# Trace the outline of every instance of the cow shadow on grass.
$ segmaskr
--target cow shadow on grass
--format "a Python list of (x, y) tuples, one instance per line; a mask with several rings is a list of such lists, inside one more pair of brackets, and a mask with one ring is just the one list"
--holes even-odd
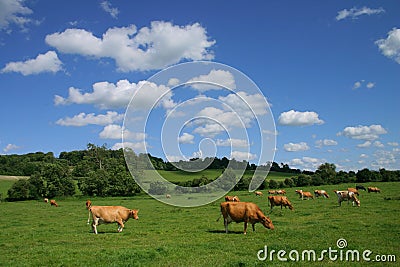
[[(209, 230), (206, 232), (217, 234), (226, 234), (225, 230)], [(243, 231), (239, 231), (229, 230), (228, 234), (242, 234), (243, 236)]]

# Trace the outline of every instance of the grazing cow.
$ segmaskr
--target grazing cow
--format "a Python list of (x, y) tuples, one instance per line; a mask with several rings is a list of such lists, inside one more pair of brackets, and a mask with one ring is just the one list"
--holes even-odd
[(170, 194), (166, 194), (166, 198), (170, 199), (171, 197), (171, 195)]
[(261, 196), (264, 194), (260, 191), (255, 191), (255, 195), (257, 196)]
[(86, 202), (86, 209), (88, 209), (89, 211), (87, 224), (91, 223), (90, 222), (90, 217), (91, 211), (90, 213), (90, 207), (92, 206), (92, 202), (88, 199)]
[(355, 193), (358, 197), (359, 196), (359, 192), (358, 191), (356, 188), (348, 188), (347, 191)]
[(54, 200), (50, 200), (50, 205), (53, 206), (58, 207), (58, 206), (57, 202), (53, 199)]
[(329, 197), (328, 193), (324, 190), (316, 190), (315, 189), (314, 194), (316, 198), (320, 196), (323, 196), (325, 198), (329, 198)]
[(228, 224), (234, 221), (237, 223), (244, 222), (244, 234), (248, 233), (247, 232), (247, 227), (248, 223), (252, 224), (253, 231), (255, 231), (255, 223), (259, 222), (265, 227), (272, 230), (275, 228), (270, 218), (265, 216), (261, 210), (255, 203), (249, 202), (222, 202), (220, 205), (222, 214), (224, 219), (225, 232), (228, 233)]
[(358, 190), (362, 190), (366, 191), (366, 188), (362, 185), (356, 185), (356, 189)]
[(349, 191), (340, 191), (334, 190), (334, 191), (338, 198), (338, 202), (339, 206), (341, 206), (341, 202), (346, 201), (349, 203), (350, 200), (352, 200), (352, 205), (355, 206), (355, 202), (359, 208), (360, 204), (360, 202), (356, 196), (357, 195), (353, 192)]
[(49, 202), (48, 198), (44, 198), (44, 202), (47, 203)]
[(276, 194), (278, 194), (285, 195), (286, 193), (286, 191), (284, 190), (276, 190)]
[(289, 207), (290, 210), (294, 210), (294, 209), (291, 203), (286, 196), (268, 196), (268, 199), (270, 203), (271, 209), (272, 211), (273, 206), (281, 206), (281, 210), (283, 206), (288, 207)]
[(236, 196), (225, 196), (225, 201), (234, 202), (240, 202), (240, 199)]
[(268, 190), (268, 194), (276, 194), (276, 190)]
[(124, 223), (130, 219), (128, 218), (133, 218), (137, 221), (139, 219), (138, 214), (139, 210), (135, 210), (126, 208), (121, 206), (90, 206), (90, 210), (93, 219), (92, 224), (92, 228), (97, 235), (97, 227), (99, 224), (118, 223), (118, 232), (122, 232), (124, 227)]
[(304, 200), (304, 198), (310, 199), (308, 198), (310, 198), (314, 199), (313, 195), (309, 192), (305, 192), (301, 190), (295, 190), (295, 192), (299, 194), (301, 199)]
[(377, 192), (381, 193), (381, 190), (379, 188), (375, 187), (368, 187), (368, 193), (373, 192), (377, 193)]

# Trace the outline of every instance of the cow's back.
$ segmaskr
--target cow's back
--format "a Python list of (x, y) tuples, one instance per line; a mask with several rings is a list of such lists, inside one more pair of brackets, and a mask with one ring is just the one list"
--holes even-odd
[(107, 222), (113, 222), (117, 219), (121, 218), (122, 214), (127, 210), (130, 210), (126, 208), (121, 206), (91, 206), (90, 210), (92, 214), (93, 218), (100, 218), (102, 221)]
[(241, 222), (253, 216), (259, 208), (256, 204), (249, 202), (224, 202), (222, 203), (221, 204), (221, 211), (224, 217), (225, 218), (230, 217), (233, 221), (237, 222)]

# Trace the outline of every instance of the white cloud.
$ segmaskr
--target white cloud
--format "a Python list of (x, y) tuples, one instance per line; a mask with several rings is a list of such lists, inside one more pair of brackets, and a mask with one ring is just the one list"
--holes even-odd
[(369, 158), (369, 156), (365, 154), (360, 154), (360, 158)]
[(89, 93), (82, 93), (81, 90), (71, 87), (69, 89), (69, 95), (67, 99), (60, 96), (56, 95), (54, 100), (55, 105), (76, 104), (92, 104), (103, 109), (110, 108), (126, 108), (126, 107), (135, 93), (135, 103), (139, 105), (134, 108), (143, 109), (150, 109), (157, 101), (162, 96), (162, 100), (158, 103), (165, 108), (171, 108), (174, 104), (171, 98), (173, 93), (169, 92), (169, 88), (163, 85), (157, 86), (156, 84), (145, 81), (141, 81), (137, 83), (131, 83), (126, 80), (120, 80), (115, 84), (107, 82), (100, 82), (93, 84), (93, 92)]
[(399, 146), (399, 143), (397, 142), (388, 142), (387, 144), (390, 146), (395, 146), (395, 147)]
[(309, 157), (304, 157), (300, 158), (296, 158), (291, 160), (290, 161), (288, 164), (289, 166), (302, 169), (309, 170), (314, 170), (318, 169), (318, 167), (326, 162), (326, 160), (325, 159), (321, 159)]
[(305, 151), (310, 149), (306, 142), (301, 142), (299, 143), (292, 143), (284, 144), (284, 150), (288, 152), (292, 152)]
[(195, 133), (199, 134), (202, 136), (213, 137), (221, 133), (225, 130), (222, 126), (216, 123), (211, 123), (200, 127), (198, 127), (192, 132)]
[[(217, 89), (217, 90), (227, 88), (231, 90), (235, 90), (236, 88), (235, 80), (233, 75), (229, 71), (221, 70), (217, 70), (213, 69), (208, 74), (195, 77), (187, 81), (187, 83), (191, 83), (191, 85), (190, 86), (200, 91), (204, 91), (208, 90)], [(207, 84), (207, 83), (211, 83), (212, 84)]]
[(113, 8), (111, 7), (111, 3), (108, 1), (102, 1), (100, 4), (101, 8), (106, 12), (110, 14), (114, 19), (117, 19), (118, 17), (119, 12), (118, 8)]
[(371, 146), (372, 144), (372, 142), (370, 141), (365, 141), (364, 143), (356, 145), (358, 146), (356, 147), (363, 148), (367, 148)]
[(318, 140), (315, 142), (316, 146), (316, 147), (320, 148), (324, 146), (334, 146), (338, 144), (338, 142), (334, 140), (329, 139), (326, 139), (322, 140)]
[(178, 138), (178, 142), (182, 144), (192, 144), (194, 143), (193, 139), (194, 141), (194, 136), (188, 133), (184, 133), (179, 137)]
[(2, 73), (9, 72), (18, 72), (24, 75), (24, 76), (33, 74), (37, 74), (45, 72), (50, 72), (55, 73), (62, 70), (62, 63), (57, 56), (56, 52), (52, 51), (48, 51), (47, 53), (43, 54), (39, 54), (35, 59), (31, 59), (26, 61), (11, 62), (7, 63), (5, 67), (1, 71)]
[(205, 29), (198, 23), (184, 26), (174, 25), (170, 22), (156, 21), (152, 21), (150, 28), (144, 27), (138, 31), (135, 25), (120, 28), (116, 27), (108, 29), (101, 38), (95, 37), (92, 33), (82, 29), (68, 29), (63, 32), (54, 33), (46, 36), (46, 43), (59, 51), (64, 53), (77, 54), (99, 58), (111, 58), (115, 60), (118, 70), (126, 72), (139, 70), (140, 71), (160, 69), (179, 62), (183, 60), (205, 60), (213, 59), (213, 55), (208, 49), (214, 45), (215, 41), (210, 41)]
[(146, 147), (148, 147), (147, 142), (139, 142), (135, 143), (131, 142), (125, 142), (123, 143), (117, 143), (113, 145), (111, 149), (114, 150), (118, 150), (122, 148), (130, 148), (137, 153), (142, 153), (146, 152)]
[(25, 26), (33, 21), (25, 16), (34, 13), (30, 8), (23, 6), (23, 0), (2, 0), (0, 3), (0, 30), (6, 30), (10, 28), (10, 24), (15, 24), (21, 28), (21, 29), (25, 29)]
[(249, 161), (253, 160), (257, 158), (257, 156), (258, 155), (247, 152), (237, 151), (232, 151), (231, 155), (231, 159), (234, 159), (238, 161), (242, 161), (244, 160)]
[[(363, 86), (365, 82), (365, 80), (363, 80), (355, 82), (353, 86), (353, 90), (355, 90)], [(375, 83), (373, 82), (368, 82), (365, 86), (366, 88), (371, 89), (375, 87)]]
[(363, 140), (368, 141), (372, 141), (379, 138), (380, 135), (385, 134), (388, 132), (380, 125), (374, 125), (366, 126), (358, 125), (360, 126), (352, 127), (346, 127), (343, 131), (338, 133), (337, 135), (340, 136), (342, 135), (352, 139)]
[(307, 112), (303, 112), (291, 110), (286, 112), (281, 113), (278, 119), (278, 121), (280, 125), (296, 126), (301, 126), (317, 124), (323, 124), (324, 122), (323, 120), (319, 119), (319, 115), (315, 112), (305, 111)]
[(386, 11), (382, 8), (374, 9), (369, 8), (364, 6), (365, 7), (359, 8), (354, 7), (349, 10), (346, 9), (339, 11), (337, 17), (336, 15), (336, 20), (342, 20), (348, 18), (355, 19), (362, 15), (370, 15), (377, 14), (385, 12)]
[(177, 86), (180, 82), (181, 81), (177, 78), (170, 78), (167, 85), (170, 87), (172, 87)]
[(379, 141), (376, 141), (372, 144), (376, 147), (383, 148), (384, 146), (384, 144), (383, 143)]
[(105, 126), (101, 133), (100, 131), (99, 137), (103, 139), (121, 139), (123, 134), (124, 141), (125, 140), (133, 140), (142, 141), (146, 138), (146, 134), (144, 133), (135, 132), (131, 132), (128, 130), (123, 128), (122, 126), (114, 124), (110, 124), (110, 125)]
[(398, 169), (397, 160), (395, 160), (399, 158), (399, 151), (393, 151), (377, 150), (374, 154), (375, 159), (371, 164), (372, 167), (377, 168), (383, 168), (387, 169), (396, 170)]
[(354, 83), (356, 84), (353, 85), (353, 89), (357, 89), (361, 87), (361, 83), (362, 82), (358, 81)]
[(382, 54), (387, 57), (393, 59), (398, 63), (400, 64), (400, 29), (394, 28), (388, 33), (388, 37), (385, 39), (380, 39), (375, 42)]
[(83, 112), (71, 118), (72, 117), (67, 117), (63, 119), (56, 120), (56, 124), (63, 126), (85, 126), (90, 124), (97, 125), (106, 125), (114, 123), (122, 120), (124, 115), (122, 114), (118, 114), (117, 112), (113, 111), (109, 111), (105, 114), (96, 115), (93, 113), (87, 114)]
[(374, 87), (375, 87), (375, 83), (371, 82), (368, 82), (366, 86), (369, 90), (370, 89)]
[(257, 115), (263, 115), (268, 113), (269, 108), (269, 104), (263, 95), (259, 94), (250, 95), (245, 92), (241, 91), (234, 94), (230, 94), (225, 97), (219, 96), (221, 97), (217, 98), (227, 105), (241, 116), (241, 117), (245, 117), (250, 119)]
[(4, 149), (3, 147), (3, 151), (6, 153), (8, 153), (10, 151), (15, 150), (20, 148), (21, 147), (14, 144), (8, 144)]
[(216, 141), (216, 145), (219, 146), (224, 146), (241, 147), (248, 147), (249, 145), (248, 140), (242, 139), (228, 138), (230, 139), (224, 139), (226, 140), (219, 139)]

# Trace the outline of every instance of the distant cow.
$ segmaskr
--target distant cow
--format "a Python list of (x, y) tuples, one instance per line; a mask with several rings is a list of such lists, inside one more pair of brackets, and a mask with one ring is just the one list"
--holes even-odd
[(366, 191), (366, 188), (362, 185), (356, 185), (356, 189), (358, 190), (362, 190)]
[(325, 198), (329, 198), (329, 197), (328, 193), (324, 190), (314, 190), (314, 194), (316, 198), (320, 196), (323, 196)]
[(50, 200), (50, 205), (53, 206), (58, 207), (58, 206), (57, 202), (53, 199), (54, 200)]
[(255, 195), (257, 196), (261, 196), (264, 194), (260, 191), (255, 191)]
[(126, 208), (121, 206), (90, 206), (90, 210), (93, 219), (92, 224), (93, 229), (95, 234), (97, 234), (97, 227), (99, 224), (118, 223), (118, 232), (122, 232), (124, 227), (124, 223), (130, 219), (128, 218), (133, 218), (137, 221), (139, 219), (138, 214), (139, 210), (135, 210)]
[(282, 189), (283, 190), (276, 190), (276, 194), (278, 194), (285, 195), (286, 193), (286, 191)]
[(44, 202), (47, 203), (49, 202), (49, 199), (48, 198), (44, 198)]
[(225, 201), (234, 202), (240, 202), (240, 199), (236, 196), (225, 196)]
[(377, 193), (377, 192), (381, 193), (381, 190), (379, 188), (375, 187), (368, 187), (368, 193), (373, 192)]
[(308, 198), (314, 199), (313, 195), (309, 192), (305, 192), (301, 190), (295, 190), (295, 192), (299, 194), (301, 199), (304, 200), (304, 198), (310, 199)]
[(254, 232), (255, 230), (255, 223), (259, 222), (265, 227), (272, 230), (275, 228), (270, 218), (265, 216), (261, 210), (255, 203), (249, 202), (222, 202), (220, 205), (221, 209), (221, 213), (224, 218), (224, 224), (226, 233), (228, 233), (228, 224), (234, 221), (237, 223), (244, 222), (244, 234), (248, 233), (247, 232), (247, 226), (249, 222), (252, 226)]
[(352, 200), (352, 204), (354, 207), (356, 203), (358, 207), (360, 206), (360, 202), (356, 196), (357, 195), (353, 192), (349, 191), (340, 191), (334, 190), (334, 191), (338, 198), (338, 202), (339, 206), (341, 206), (341, 202), (346, 201), (349, 203), (350, 200)]
[(166, 198), (170, 199), (171, 197), (171, 195), (170, 194), (166, 194)]
[(289, 207), (290, 210), (292, 210), (294, 209), (291, 203), (286, 196), (268, 196), (268, 200), (270, 203), (271, 211), (274, 206), (281, 206), (281, 210), (284, 205), (285, 209), (287, 207)]
[(268, 190), (268, 194), (276, 194), (276, 190)]
[(90, 213), (90, 207), (92, 206), (92, 202), (88, 199), (86, 202), (86, 209), (88, 209), (89, 211), (87, 223), (88, 225), (90, 222), (90, 217), (91, 211)]
[(355, 188), (347, 188), (347, 191), (355, 193), (358, 197), (359, 195), (359, 193), (357, 189)]

